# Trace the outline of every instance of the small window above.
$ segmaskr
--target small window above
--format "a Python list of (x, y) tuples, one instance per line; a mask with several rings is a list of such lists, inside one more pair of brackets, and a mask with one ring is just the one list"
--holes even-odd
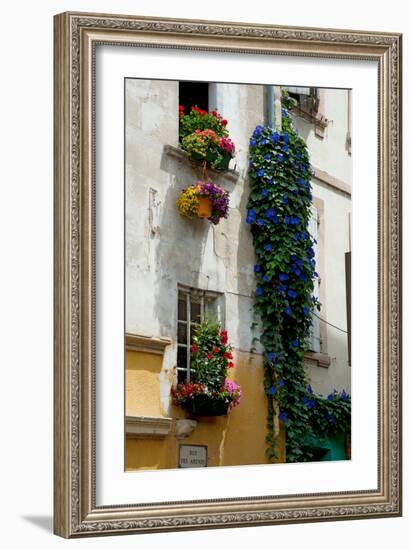
[(209, 83), (207, 82), (179, 81), (179, 105), (183, 105), (185, 114), (189, 112), (192, 106), (196, 106), (209, 112)]

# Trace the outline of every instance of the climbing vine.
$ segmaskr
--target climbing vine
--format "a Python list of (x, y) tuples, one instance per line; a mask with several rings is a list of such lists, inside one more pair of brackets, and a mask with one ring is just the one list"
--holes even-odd
[(275, 431), (276, 403), (279, 407), (279, 420), (284, 423), (286, 430), (286, 457), (288, 462), (301, 462), (313, 459), (313, 450), (307, 443), (309, 434), (319, 437), (335, 434), (339, 430), (346, 430), (350, 424), (350, 398), (348, 394), (335, 392), (326, 398), (315, 395), (307, 379), (304, 366), (304, 354), (307, 347), (311, 328), (313, 312), (320, 309), (320, 303), (313, 296), (314, 280), (317, 276), (315, 263), (314, 240), (307, 229), (311, 213), (311, 168), (306, 144), (294, 128), (289, 110), (292, 100), (283, 93), (282, 100), (282, 128), (279, 132), (270, 127), (257, 126), (250, 139), (250, 153), (249, 170), (251, 189), (248, 201), (247, 223), (251, 226), (256, 258), (254, 270), (257, 281), (255, 308), (261, 319), (262, 325), (261, 343), (264, 349), (264, 382), (268, 403), (267, 431), (268, 457), (272, 462), (277, 456), (277, 443)]

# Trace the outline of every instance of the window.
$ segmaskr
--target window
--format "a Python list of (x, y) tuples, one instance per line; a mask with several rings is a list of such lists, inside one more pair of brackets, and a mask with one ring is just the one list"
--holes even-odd
[(296, 103), (292, 110), (295, 115), (306, 120), (314, 125), (315, 135), (320, 138), (324, 137), (325, 128), (327, 127), (328, 121), (324, 114), (324, 91), (315, 87), (284, 87), (290, 97), (294, 99)]
[(183, 106), (185, 110), (185, 114), (189, 112), (192, 106), (196, 106), (209, 112), (209, 83), (205, 82), (199, 82), (185, 81), (183, 82), (179, 82), (179, 105)]
[(223, 318), (222, 295), (215, 292), (208, 291), (187, 287), (179, 286), (178, 291), (178, 312), (177, 335), (177, 375), (179, 383), (190, 381), (190, 349), (195, 331), (195, 325), (203, 320), (205, 317), (223, 323)]
[(319, 92), (317, 88), (311, 87), (285, 87), (285, 88), (289, 95), (291, 97), (296, 101), (296, 105), (297, 109), (305, 112), (309, 114), (313, 114), (317, 112), (319, 107)]

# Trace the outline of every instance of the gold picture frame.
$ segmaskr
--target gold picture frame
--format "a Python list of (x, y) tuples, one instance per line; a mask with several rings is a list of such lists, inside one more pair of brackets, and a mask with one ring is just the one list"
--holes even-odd
[[(82, 13), (64, 13), (55, 16), (54, 38), (55, 64), (55, 163), (54, 171), (55, 247), (54, 448), (54, 533), (64, 537), (73, 537), (264, 525), (284, 523), (397, 516), (401, 515), (401, 61), (401, 34), (327, 29), (280, 27), (267, 25)], [(94, 289), (95, 261), (94, 195), (95, 191), (94, 124), (95, 47), (99, 44), (229, 52), (296, 55), (317, 58), (376, 60), (378, 64), (378, 279), (379, 283), (378, 302), (378, 490), (303, 495), (203, 500), (196, 501), (104, 506), (96, 506), (95, 443), (95, 293)]]

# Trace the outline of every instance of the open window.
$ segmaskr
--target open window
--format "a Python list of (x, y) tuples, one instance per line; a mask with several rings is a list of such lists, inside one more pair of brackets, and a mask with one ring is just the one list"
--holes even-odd
[(196, 106), (206, 111), (209, 111), (209, 82), (179, 81), (179, 105), (183, 105), (185, 113), (189, 113), (191, 107)]

